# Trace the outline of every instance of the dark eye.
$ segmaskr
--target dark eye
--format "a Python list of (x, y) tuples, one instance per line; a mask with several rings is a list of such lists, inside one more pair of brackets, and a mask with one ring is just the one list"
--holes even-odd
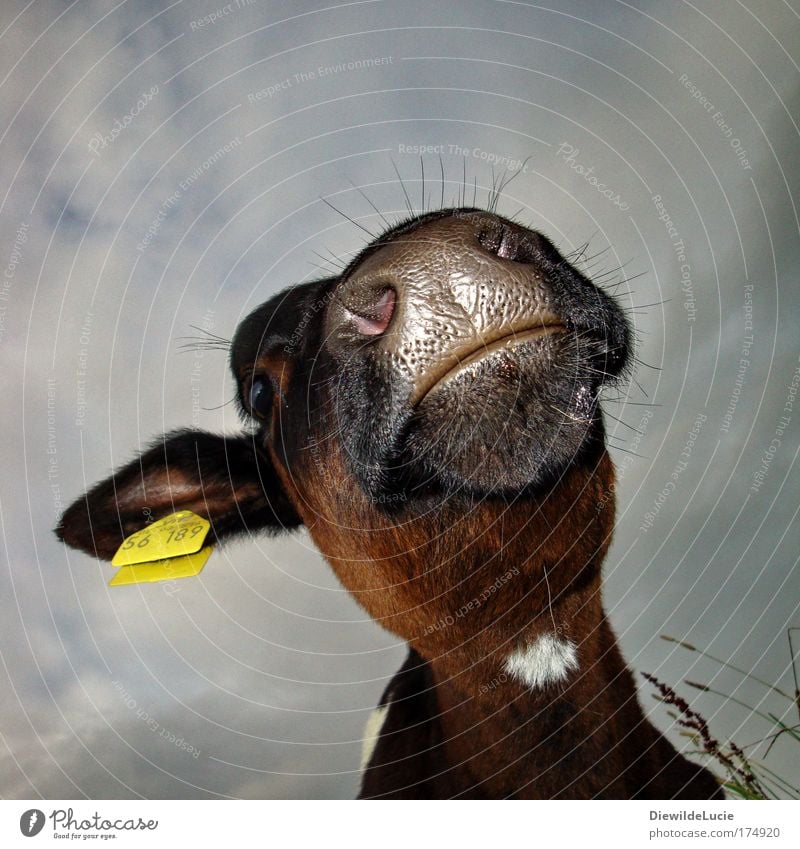
[(251, 380), (246, 401), (249, 411), (256, 417), (263, 419), (267, 419), (271, 411), (272, 401), (272, 384), (268, 377), (264, 376), (256, 375)]

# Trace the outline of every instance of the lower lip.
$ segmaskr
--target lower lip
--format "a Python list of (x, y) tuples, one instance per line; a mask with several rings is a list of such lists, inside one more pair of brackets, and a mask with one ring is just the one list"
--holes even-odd
[(510, 350), (535, 339), (568, 332), (566, 327), (562, 325), (548, 325), (502, 337), (480, 348), (473, 351), (458, 361), (440, 376), (434, 374), (432, 382), (428, 382), (417, 392), (417, 397), (411, 401), (415, 406), (420, 404), (433, 391), (451, 379), (465, 369), (503, 350)]

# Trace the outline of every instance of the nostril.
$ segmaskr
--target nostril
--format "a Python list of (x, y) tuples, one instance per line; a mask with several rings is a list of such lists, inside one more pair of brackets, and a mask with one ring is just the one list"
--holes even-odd
[(519, 236), (515, 231), (499, 222), (489, 222), (476, 233), (477, 241), (486, 251), (503, 259), (516, 260), (519, 247)]
[(352, 309), (348, 310), (352, 316), (355, 329), (361, 334), (367, 336), (376, 336), (385, 332), (389, 325), (395, 310), (396, 302), (396, 294), (393, 288), (386, 288), (379, 293), (378, 299), (367, 307), (359, 307), (358, 313)]
[(550, 262), (546, 251), (542, 250), (537, 234), (499, 221), (489, 221), (484, 223), (474, 235), (477, 241), (485, 251), (502, 259), (513, 261), (518, 264), (541, 265), (552, 267), (558, 266), (559, 262)]
[(476, 238), (479, 244), (487, 251), (492, 254), (497, 255), (502, 242), (503, 230), (502, 226), (498, 223), (491, 222), (482, 227), (476, 234)]

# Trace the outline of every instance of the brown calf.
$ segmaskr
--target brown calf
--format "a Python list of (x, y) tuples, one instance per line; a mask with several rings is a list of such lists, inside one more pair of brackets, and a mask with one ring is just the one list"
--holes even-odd
[(277, 532), (304, 524), (344, 585), (377, 622), (410, 643), (409, 659), (390, 684), (369, 729), (362, 797), (711, 798), (722, 794), (711, 774), (683, 759), (645, 717), (601, 603), (601, 566), (614, 530), (613, 467), (606, 450), (598, 395), (602, 385), (619, 378), (630, 358), (630, 330), (619, 306), (568, 263), (543, 236), (496, 215), (473, 209), (449, 209), (416, 217), (382, 234), (339, 275), (290, 289), (258, 308), (237, 329), (230, 358), (243, 414), (255, 425), (248, 434), (226, 438), (189, 430), (166, 435), (135, 461), (92, 489), (65, 512), (57, 533), (67, 543), (102, 558), (111, 558), (123, 538), (153, 518), (186, 508), (209, 518), (216, 539), (257, 530)]

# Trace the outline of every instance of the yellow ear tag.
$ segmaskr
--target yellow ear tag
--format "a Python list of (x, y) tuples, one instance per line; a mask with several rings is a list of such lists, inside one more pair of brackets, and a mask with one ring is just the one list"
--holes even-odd
[(136, 532), (124, 540), (111, 562), (115, 566), (127, 566), (193, 554), (201, 549), (210, 528), (210, 522), (186, 509), (172, 514), (157, 521)]
[(207, 546), (198, 552), (148, 563), (141, 563), (121, 567), (108, 584), (113, 587), (131, 584), (162, 581), (195, 576), (202, 570), (211, 553), (213, 546)]

